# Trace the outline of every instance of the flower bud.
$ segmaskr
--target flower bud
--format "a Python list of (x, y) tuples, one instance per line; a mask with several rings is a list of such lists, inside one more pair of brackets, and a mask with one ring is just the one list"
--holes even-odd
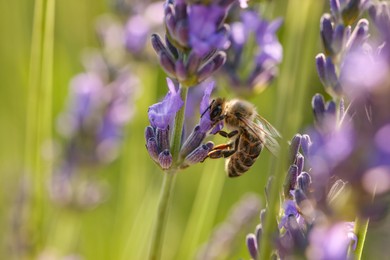
[(303, 154), (306, 158), (309, 157), (310, 153), (310, 148), (312, 144), (311, 140), (309, 135), (305, 134), (303, 135), (302, 136), (301, 143), (301, 147)]
[(206, 135), (205, 133), (200, 130), (200, 126), (198, 124), (194, 129), (192, 133), (190, 135), (186, 140), (183, 145), (180, 152), (180, 156), (183, 158), (184, 158), (190, 153), (196, 149), (201, 143), (204, 139)]
[(247, 247), (250, 254), (253, 259), (257, 259), (257, 255), (258, 253), (256, 236), (253, 234), (248, 234), (246, 238)]
[(146, 147), (148, 152), (150, 156), (154, 161), (158, 163), (158, 156), (159, 158), (158, 150), (158, 146), (155, 138), (154, 137), (150, 137), (152, 138), (147, 139), (146, 143)]
[(166, 149), (160, 153), (158, 159), (160, 165), (163, 170), (166, 170), (170, 168), (172, 164), (172, 156), (169, 150), (167, 149)]
[(350, 25), (354, 23), (359, 16), (361, 11), (361, 0), (350, 0), (346, 6), (342, 9), (341, 14), (342, 19), (344, 23), (345, 24)]
[(169, 149), (169, 128), (165, 129), (156, 128), (156, 138), (159, 149), (161, 151), (166, 150), (164, 149)]
[(167, 54), (167, 52), (161, 52), (159, 56), (159, 61), (164, 71), (170, 76), (174, 78), (176, 78), (176, 74), (175, 67), (174, 63), (170, 56), (170, 55)]
[(349, 49), (353, 49), (361, 47), (362, 43), (367, 39), (369, 32), (369, 24), (368, 20), (364, 19), (360, 19), (360, 20), (353, 31), (348, 41), (347, 45)]
[(325, 14), (321, 17), (320, 26), (320, 31), (324, 48), (327, 55), (332, 55), (334, 54), (332, 49), (333, 31), (333, 27), (330, 14)]
[(296, 163), (295, 163), (298, 169), (297, 171), (298, 175), (300, 175), (303, 169), (304, 165), (304, 158), (299, 152), (296, 158)]
[(203, 161), (207, 156), (210, 151), (213, 147), (214, 146), (213, 142), (209, 142), (207, 143), (202, 145), (197, 148), (186, 157), (185, 160), (184, 165), (187, 166), (195, 164)]
[(333, 37), (331, 45), (331, 47), (333, 51), (333, 53), (340, 53), (342, 50), (345, 44), (346, 40), (346, 33), (345, 26), (340, 24), (336, 26), (333, 33)]
[(315, 59), (316, 59), (316, 66), (318, 75), (321, 82), (325, 87), (327, 84), (326, 77), (325, 66), (326, 62), (326, 58), (324, 54), (322, 53), (321, 53), (317, 55)]
[(311, 184), (311, 179), (310, 175), (306, 172), (302, 172), (298, 177), (297, 181), (297, 185), (298, 189), (302, 190), (305, 194), (308, 194), (309, 190), (310, 182)]
[(298, 152), (300, 147), (301, 141), (302, 136), (300, 134), (296, 134), (292, 139), (290, 145), (290, 153), (289, 151), (290, 157), (290, 161), (289, 159), (290, 164), (295, 164), (297, 156), (298, 156)]
[(207, 78), (209, 77), (216, 71), (225, 63), (226, 59), (226, 55), (223, 51), (219, 52), (198, 71), (198, 82), (202, 82), (203, 81)]
[(284, 194), (285, 198), (290, 198), (291, 200), (292, 195), (291, 197), (290, 191), (294, 190), (296, 185), (298, 173), (298, 167), (295, 165), (291, 165), (289, 168), (285, 181), (284, 186)]

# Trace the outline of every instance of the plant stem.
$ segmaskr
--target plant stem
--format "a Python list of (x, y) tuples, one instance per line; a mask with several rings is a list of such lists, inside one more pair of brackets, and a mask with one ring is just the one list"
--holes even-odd
[(211, 167), (204, 167), (201, 179), (198, 188), (189, 219), (188, 219), (184, 234), (181, 240), (181, 245), (178, 253), (175, 258), (178, 259), (191, 259), (195, 257), (196, 250), (197, 250), (214, 223), (219, 203), (220, 202), (223, 188), (226, 177), (218, 172), (221, 168), (222, 160), (216, 160)]
[(162, 189), (158, 209), (154, 235), (152, 241), (149, 260), (157, 260), (161, 258), (162, 247), (165, 228), (169, 211), (169, 206), (170, 202), (177, 171), (177, 166), (181, 144), (182, 131), (184, 122), (184, 115), (186, 104), (188, 89), (187, 87), (180, 87), (180, 95), (184, 103), (180, 110), (176, 114), (173, 132), (173, 138), (171, 144), (171, 151), (173, 159), (173, 163), (172, 168), (168, 170), (164, 173), (164, 177)]
[(165, 228), (167, 222), (167, 218), (169, 209), (169, 204), (174, 184), (176, 176), (176, 173), (173, 172), (169, 173), (164, 173), (164, 177), (160, 199), (155, 227), (155, 231), (151, 247), (149, 260), (157, 260), (161, 258), (162, 247)]
[(46, 181), (49, 173), (51, 172), (50, 153), (48, 157), (44, 158), (43, 153), (43, 149), (46, 142), (51, 140), (51, 133), (52, 123), (51, 119), (52, 103), (52, 83), (54, 32), (55, 10), (55, 0), (37, 0), (35, 3), (33, 29), (29, 73), (29, 77), (27, 101), (27, 113), (25, 151), (24, 165), (25, 169), (25, 173), (31, 176), (33, 186), (32, 191), (29, 221), (31, 233), (34, 234), (35, 245), (34, 249), (39, 251), (43, 241), (43, 225), (46, 197), (44, 193)]
[(356, 248), (354, 251), (350, 246), (349, 251), (349, 255), (353, 254), (355, 260), (360, 260), (361, 258), (364, 246), (369, 223), (369, 219), (365, 219), (360, 217), (357, 217), (355, 221), (355, 225), (354, 232), (356, 234), (357, 238), (357, 243)]
[(180, 96), (184, 103), (182, 107), (178, 112), (176, 115), (175, 120), (173, 132), (173, 138), (171, 144), (171, 151), (173, 158), (173, 168), (175, 168), (179, 157), (180, 148), (181, 148), (182, 129), (183, 129), (186, 103), (188, 91), (188, 87), (180, 87)]

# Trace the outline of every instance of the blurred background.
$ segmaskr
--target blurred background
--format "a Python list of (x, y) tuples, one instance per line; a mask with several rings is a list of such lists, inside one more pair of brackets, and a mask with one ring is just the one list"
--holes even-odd
[[(52, 67), (51, 92), (45, 92), (38, 86), (36, 95), (50, 95), (49, 110), (39, 110), (48, 113), (50, 121), (36, 124), (50, 130), (41, 137), (43, 145), (34, 151), (40, 151), (42, 175), (26, 167), (26, 159), (35, 149), (27, 145), (32, 132), (29, 105), (29, 87), (34, 86), (31, 82), (31, 67), (35, 64), (31, 52), (33, 48), (34, 1), (0, 1), (0, 30), (3, 36), (0, 42), (0, 77), (2, 81), (0, 100), (0, 228), (1, 232), (0, 259), (146, 259), (151, 238), (163, 174), (150, 158), (145, 148), (144, 129), (148, 124), (147, 109), (166, 94), (166, 74), (159, 67), (156, 56), (151, 48), (148, 35), (145, 48), (134, 53), (115, 50), (115, 30), (110, 27), (113, 23), (124, 27), (133, 13), (142, 14), (144, 19), (151, 19), (148, 33), (161, 31), (157, 20), (162, 17), (162, 3), (151, 6), (146, 1), (125, 1), (59, 0), (55, 2), (53, 64), (41, 73), (43, 82)], [(247, 174), (239, 178), (231, 179), (226, 177), (223, 160), (207, 160), (181, 172), (175, 186), (163, 251), (163, 259), (203, 259), (202, 250), (221, 250), (217, 257), (209, 259), (250, 259), (245, 243), (246, 233), (253, 232), (259, 221), (259, 210), (265, 205), (264, 190), (268, 178), (270, 153), (263, 152), (260, 158)], [(85, 56), (100, 51), (115, 65), (128, 69), (136, 79), (129, 100), (129, 116), (115, 151), (118, 155), (100, 164), (94, 163), (81, 166), (82, 185), (70, 197), (61, 198), (64, 187), (55, 186), (51, 178), (62, 169), (68, 136), (58, 128), (65, 127), (60, 115), (68, 109), (72, 78), (92, 67)], [(324, 10), (329, 10), (327, 1), (276, 0), (261, 2), (261, 9), (265, 18), (272, 19), (283, 16), (284, 22), (278, 34), (284, 50), (284, 57), (276, 79), (263, 93), (249, 97), (261, 115), (277, 126), (276, 117), (280, 101), (285, 100), (294, 105), (291, 113), (283, 117), (289, 124), (288, 136), (283, 139), (288, 140), (297, 132), (302, 132), (313, 122), (310, 104), (313, 93), (323, 92), (315, 70), (314, 56), (321, 51), (319, 31), (319, 21)], [(370, 227), (364, 255), (374, 257), (379, 253), (377, 248), (385, 248), (390, 227), (388, 220)], [(235, 96), (222, 76), (217, 76), (218, 90), (212, 95), (230, 98)], [(212, 140), (216, 143), (225, 142), (223, 138), (217, 137)], [(216, 243), (209, 248), (204, 246), (209, 241)], [(140, 20), (140, 28), (146, 20)], [(280, 99), (281, 94), (288, 99)]]

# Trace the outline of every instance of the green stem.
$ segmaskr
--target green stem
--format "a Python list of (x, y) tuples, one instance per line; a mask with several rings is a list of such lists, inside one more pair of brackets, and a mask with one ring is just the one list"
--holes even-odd
[(355, 260), (360, 260), (361, 258), (364, 246), (368, 228), (369, 223), (369, 219), (364, 219), (360, 217), (357, 217), (355, 221), (355, 225), (354, 232), (357, 236), (357, 243), (356, 248), (354, 251), (351, 247), (349, 250), (349, 255), (353, 254)]
[(222, 160), (218, 160), (210, 167), (204, 167), (201, 179), (193, 205), (190, 216), (188, 220), (184, 234), (181, 240), (181, 245), (178, 253), (175, 258), (178, 259), (189, 259), (194, 258), (196, 251), (201, 243), (207, 236), (207, 232), (211, 229), (215, 219), (223, 188), (226, 177), (222, 174), (218, 174), (218, 171), (221, 170), (221, 166)]
[(25, 172), (30, 175), (33, 185), (31, 198), (32, 198), (29, 221), (31, 233), (34, 234), (35, 248), (37, 251), (42, 246), (43, 240), (43, 225), (45, 206), (45, 201), (47, 197), (44, 193), (47, 176), (51, 170), (50, 157), (43, 158), (43, 149), (46, 142), (51, 140), (51, 133), (52, 123), (51, 119), (52, 103), (52, 81), (54, 32), (55, 10), (55, 0), (38, 0), (35, 2), (33, 30), (31, 49), (27, 103), (27, 113), (25, 151)]
[(164, 177), (162, 189), (158, 209), (154, 236), (152, 242), (149, 260), (156, 260), (161, 259), (161, 256), (163, 240), (169, 209), (169, 204), (176, 176), (176, 173), (172, 172), (170, 173), (164, 173)]
[(178, 162), (179, 154), (181, 146), (182, 131), (184, 123), (185, 111), (187, 97), (188, 91), (188, 87), (180, 87), (180, 90), (179, 88), (181, 98), (184, 102), (183, 106), (182, 107), (178, 112), (176, 115), (175, 120), (173, 132), (173, 138), (171, 144), (171, 151), (173, 158), (173, 167), (176, 167)]
[(172, 168), (168, 170), (164, 173), (164, 177), (160, 200), (158, 208), (155, 232), (153, 237), (150, 251), (150, 255), (149, 259), (154, 260), (162, 259), (161, 258), (162, 247), (165, 228), (169, 211), (169, 206), (175, 180), (177, 171), (178, 171), (177, 167), (181, 143), (182, 132), (184, 121), (184, 115), (186, 104), (188, 89), (187, 87), (181, 87), (179, 89), (181, 98), (184, 102), (184, 104), (181, 108), (176, 114), (173, 132), (173, 138), (171, 144), (171, 151), (173, 159), (173, 164)]

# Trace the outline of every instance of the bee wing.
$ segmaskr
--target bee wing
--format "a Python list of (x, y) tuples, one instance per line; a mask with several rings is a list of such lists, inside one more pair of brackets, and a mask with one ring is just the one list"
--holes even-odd
[(278, 130), (274, 127), (268, 121), (258, 114), (256, 114), (256, 120), (260, 122), (261, 122), (262, 125), (266, 130), (269, 133), (273, 136), (279, 138), (281, 138), (281, 136)]
[[(260, 136), (260, 137), (265, 140), (262, 140), (265, 147), (276, 157), (279, 151), (279, 144), (276, 138), (280, 138), (281, 137), (278, 131), (267, 121), (262, 117), (260, 115), (256, 115), (256, 117), (255, 121), (252, 121), (245, 118), (240, 118), (240, 122), (241, 121), (256, 135)], [(264, 133), (263, 137), (260, 133)]]

